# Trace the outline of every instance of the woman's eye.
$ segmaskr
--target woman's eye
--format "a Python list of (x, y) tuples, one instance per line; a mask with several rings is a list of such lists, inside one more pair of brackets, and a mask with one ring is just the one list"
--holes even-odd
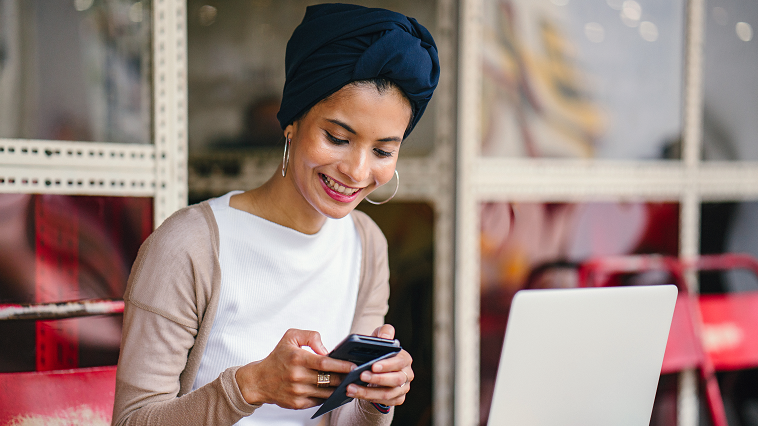
[(376, 150), (374, 150), (377, 155), (383, 157), (390, 157), (393, 155), (392, 152), (385, 151), (381, 149), (377, 148), (374, 149)]
[(328, 132), (325, 132), (328, 139), (333, 143), (337, 145), (347, 144), (348, 142), (348, 140), (341, 139), (337, 138)]

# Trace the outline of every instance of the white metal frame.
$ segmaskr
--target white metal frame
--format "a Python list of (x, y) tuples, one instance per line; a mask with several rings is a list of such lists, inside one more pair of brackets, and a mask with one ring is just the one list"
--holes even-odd
[(156, 162), (155, 166), (156, 184), (154, 216), (156, 226), (166, 219), (169, 215), (187, 204), (187, 117), (187, 37), (186, 0), (153, 0), (153, 64), (155, 151)]
[[(700, 206), (703, 201), (752, 200), (758, 198), (758, 162), (702, 162), (700, 158), (702, 134), (704, 0), (688, 0), (687, 14), (683, 140), (683, 157), (681, 161), (603, 161), (503, 158), (484, 158), (478, 151), (481, 138), (479, 109), (481, 94), (480, 46), (482, 41), (481, 18), (483, 0), (462, 0), (460, 6), (459, 118), (456, 213), (455, 334), (455, 424), (468, 426), (479, 424), (479, 310), (480, 290), (478, 245), (479, 227), (478, 207), (482, 202), (501, 201), (579, 202), (584, 201), (668, 200), (680, 203), (680, 254), (685, 257), (697, 255), (699, 250)], [(698, 424), (697, 378), (691, 370), (680, 376), (679, 425), (694, 426)]]
[(181, 0), (155, 0), (153, 4), (152, 53), (154, 143), (149, 145), (97, 142), (81, 142), (11, 139), (0, 139), (0, 193), (24, 193), (123, 196), (154, 196), (154, 223), (156, 227), (173, 212), (186, 205), (187, 189), (186, 162), (187, 139), (186, 18), (186, 2)]

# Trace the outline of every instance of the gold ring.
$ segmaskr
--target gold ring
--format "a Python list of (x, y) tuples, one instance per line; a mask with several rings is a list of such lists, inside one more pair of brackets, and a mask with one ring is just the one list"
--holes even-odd
[(402, 387), (408, 384), (410, 380), (408, 375), (403, 371), (405, 370), (400, 370), (406, 377), (406, 381), (401, 385), (399, 386)]
[(330, 385), (330, 373), (320, 372), (318, 372), (317, 379), (317, 387), (329, 387)]

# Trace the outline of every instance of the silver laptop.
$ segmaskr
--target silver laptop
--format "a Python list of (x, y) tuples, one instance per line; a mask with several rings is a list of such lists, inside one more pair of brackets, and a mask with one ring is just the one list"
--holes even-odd
[(539, 426), (648, 426), (678, 290), (672, 285), (654, 286), (518, 291), (512, 303), (489, 416), (488, 425)]

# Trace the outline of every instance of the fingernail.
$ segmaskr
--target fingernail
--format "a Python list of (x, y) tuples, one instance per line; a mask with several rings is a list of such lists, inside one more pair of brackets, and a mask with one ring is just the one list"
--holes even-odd
[(380, 372), (384, 369), (383, 368), (382, 364), (374, 364), (374, 369), (373, 367), (374, 372)]
[(355, 386), (353, 385), (349, 385), (347, 388), (346, 395), (349, 397), (355, 397), (355, 391), (356, 393)]
[(365, 382), (366, 382), (370, 381), (371, 377), (371, 373), (367, 371), (366, 371), (361, 374), (361, 380)]

